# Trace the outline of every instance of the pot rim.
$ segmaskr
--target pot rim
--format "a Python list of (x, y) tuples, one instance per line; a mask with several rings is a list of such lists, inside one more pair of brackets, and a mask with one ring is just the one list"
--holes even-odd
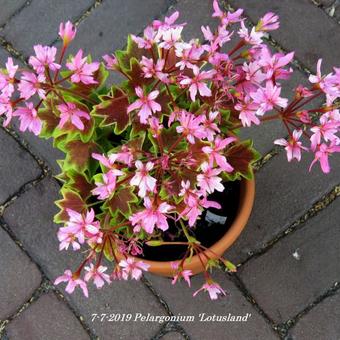
[[(237, 239), (245, 227), (250, 216), (254, 202), (255, 192), (255, 181), (254, 178), (250, 180), (242, 179), (240, 187), (240, 204), (234, 221), (228, 230), (221, 239), (220, 239), (210, 247), (211, 251), (207, 250), (201, 253), (208, 254), (210, 258), (215, 259), (223, 254)], [(170, 264), (178, 260), (168, 261), (157, 261), (149, 260), (129, 255), (128, 257), (132, 258), (138, 261), (142, 261), (150, 266), (148, 271), (159, 275), (173, 277), (174, 270)], [(205, 256), (200, 260), (198, 255), (194, 255), (189, 262), (185, 261), (183, 268), (188, 269), (192, 271), (193, 275), (203, 271), (201, 260), (205, 265), (207, 261)], [(119, 260), (124, 258), (122, 254), (117, 253)]]

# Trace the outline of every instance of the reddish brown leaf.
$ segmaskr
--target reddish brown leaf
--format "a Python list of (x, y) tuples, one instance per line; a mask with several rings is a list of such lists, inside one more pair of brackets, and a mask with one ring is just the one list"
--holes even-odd
[(74, 140), (76, 141), (71, 141), (66, 144), (66, 146), (67, 156), (66, 161), (74, 166), (77, 170), (82, 171), (87, 165), (92, 153), (93, 152), (97, 150), (97, 145), (93, 142), (83, 143), (83, 142), (79, 140)]
[(238, 143), (227, 150), (225, 154), (228, 161), (234, 169), (233, 173), (240, 173), (244, 175), (248, 174), (250, 170), (251, 164), (256, 158), (256, 154), (255, 152), (248, 143)]
[(113, 214), (118, 210), (124, 215), (125, 215), (129, 214), (130, 210), (130, 202), (134, 202), (138, 199), (137, 198), (133, 193), (133, 188), (122, 188), (122, 189), (115, 193), (113, 197), (108, 201), (108, 205), (110, 209)]
[(122, 132), (125, 129), (129, 122), (129, 116), (127, 112), (127, 108), (129, 104), (128, 100), (126, 96), (123, 91), (117, 88), (111, 92), (113, 92), (111, 96), (107, 96), (103, 97), (103, 101), (99, 105), (95, 106), (95, 110), (97, 115), (103, 117), (104, 119), (101, 126), (108, 126), (116, 123), (118, 132)]
[(129, 77), (130, 75), (129, 85), (133, 88), (140, 86), (151, 84), (154, 79), (150, 78), (145, 78), (143, 72), (139, 63), (137, 59), (133, 58), (130, 61), (130, 70), (126, 72)]
[(66, 189), (62, 190), (63, 199), (56, 202), (56, 204), (61, 210), (55, 217), (54, 219), (56, 223), (66, 222), (69, 218), (66, 209), (70, 209), (76, 211), (80, 213), (84, 211), (85, 208), (86, 210), (86, 205), (82, 198), (81, 199), (80, 195), (72, 191), (67, 191), (69, 190)]
[(38, 115), (40, 119), (44, 122), (44, 131), (47, 136), (53, 135), (52, 134), (54, 130), (58, 125), (59, 123), (59, 114), (57, 110), (56, 106), (58, 102), (55, 98), (51, 97), (49, 97), (44, 101), (45, 107), (39, 109), (38, 111)]

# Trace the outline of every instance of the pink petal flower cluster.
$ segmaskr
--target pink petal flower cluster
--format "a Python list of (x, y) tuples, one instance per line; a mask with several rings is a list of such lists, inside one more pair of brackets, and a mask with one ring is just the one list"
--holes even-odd
[(141, 277), (143, 273), (143, 271), (147, 271), (150, 266), (150, 265), (145, 263), (142, 261), (137, 261), (134, 259), (130, 257), (129, 257), (125, 260), (120, 260), (119, 265), (122, 269), (122, 277), (124, 280), (128, 280), (130, 278), (135, 280), (139, 280)]
[(60, 112), (61, 112), (60, 117), (60, 121), (58, 126), (61, 130), (67, 122), (70, 121), (72, 125), (73, 125), (78, 129), (83, 131), (85, 127), (82, 118), (89, 121), (91, 119), (88, 113), (82, 110), (78, 109), (75, 103), (69, 102), (64, 103), (57, 106)]
[(142, 124), (146, 124), (149, 116), (156, 112), (161, 111), (161, 107), (159, 103), (153, 100), (156, 99), (159, 94), (159, 91), (153, 91), (146, 95), (144, 93), (142, 88), (140, 87), (136, 87), (135, 90), (136, 93), (139, 98), (135, 102), (128, 106), (127, 113), (129, 113), (135, 110), (139, 110), (138, 113), (139, 118), (140, 116), (140, 121)]
[(95, 221), (95, 214), (93, 208), (85, 214), (81, 214), (71, 209), (66, 209), (69, 216), (69, 221), (67, 222), (65, 227), (60, 228), (57, 235), (60, 242), (59, 250), (68, 249), (71, 244), (73, 250), (80, 250), (80, 245), (84, 243), (86, 239), (93, 241), (93, 237), (97, 236), (97, 241), (101, 239), (100, 225), (99, 221)]
[(87, 57), (83, 57), (83, 51), (80, 49), (75, 56), (71, 58), (70, 62), (66, 63), (66, 67), (72, 72), (71, 81), (75, 83), (81, 82), (84, 84), (95, 84), (98, 82), (94, 78), (94, 74), (99, 68), (99, 63), (95, 62), (89, 63)]

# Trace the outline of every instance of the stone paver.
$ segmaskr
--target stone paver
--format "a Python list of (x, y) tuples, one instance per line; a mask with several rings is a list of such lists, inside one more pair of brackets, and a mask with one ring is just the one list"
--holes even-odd
[[(303, 309), (339, 279), (337, 243), (339, 233), (336, 228), (339, 224), (339, 202), (336, 201), (304, 226), (281, 240), (263, 255), (246, 263), (239, 271), (239, 275), (264, 311), (276, 322), (283, 322)], [(257, 188), (256, 201), (252, 216), (244, 233), (227, 255), (236, 264), (247, 258), (249, 252), (260, 248), (289, 226), (323, 195), (340, 182), (339, 169), (339, 157), (332, 159), (333, 171), (327, 177), (315, 168), (309, 176), (307, 171), (311, 158), (304, 159), (300, 164), (288, 164), (283, 151), (262, 168), (256, 176)], [(211, 0), (144, 0), (114, 1), (104, 0), (78, 25), (78, 34), (71, 51), (82, 48), (96, 58), (123, 47), (128, 33), (140, 34), (147, 23), (177, 9), (181, 11), (180, 21), (188, 22), (183, 37), (201, 36), (200, 25), (213, 25)], [(193, 339), (277, 339), (271, 327), (244, 297), (236, 286), (222, 273), (215, 273), (221, 284), (231, 294), (217, 302), (211, 302), (205, 293), (192, 299), (192, 291), (180, 285), (173, 288), (168, 279), (147, 275), (154, 287), (165, 299), (174, 315), (195, 315), (197, 322), (181, 322), (182, 326)], [(281, 29), (271, 34), (286, 50), (296, 50), (298, 59), (305, 65), (313, 69), (318, 58), (323, 56), (325, 69), (339, 63), (340, 49), (339, 40), (340, 26), (336, 23), (337, 13), (331, 18), (309, 0), (261, 0), (255, 1), (229, 0), (235, 6), (244, 7), (253, 21), (271, 9), (281, 16)], [(48, 178), (23, 194), (5, 210), (4, 219), (28, 252), (52, 281), (67, 268), (76, 269), (80, 257), (78, 253), (59, 252), (56, 235), (57, 227), (52, 221), (57, 208), (52, 203), (58, 198), (60, 186), (53, 180)], [(78, 290), (72, 295), (65, 294), (68, 301), (100, 339), (149, 339), (160, 331), (162, 325), (157, 323), (92, 321), (92, 314), (133, 313), (166, 315), (165, 311), (153, 294), (141, 282), (116, 282), (110, 286), (97, 291), (91, 288), (89, 299), (85, 299)], [(27, 57), (33, 51), (32, 46), (37, 43), (49, 44), (55, 41), (60, 21), (76, 20), (95, 0), (70, 1), (34, 0), (18, 11), (25, 1), (19, 0), (5, 2), (1, 0), (0, 26), (7, 22), (0, 34)], [(8, 339), (73, 339), (89, 338), (68, 306), (51, 293), (41, 297), (7, 325)], [(0, 311), (7, 317), (26, 301), (40, 282), (41, 276), (35, 266), (4, 232), (0, 231), (0, 241), (8, 245), (0, 249), (0, 268), (6, 268), (0, 274)], [(0, 203), (30, 180), (38, 176), (40, 170), (34, 161), (11, 137), (0, 130), (2, 158), (0, 169)], [(337, 328), (338, 308), (338, 295), (326, 299), (304, 316), (291, 331), (293, 339), (337, 339), (340, 332)], [(254, 137), (256, 146), (263, 154), (272, 149), (274, 139), (287, 134), (277, 121), (260, 127), (244, 130), (242, 136)], [(50, 142), (40, 140), (31, 134), (23, 133), (32, 151), (47, 162), (54, 174), (60, 172), (55, 160), (64, 156), (52, 147)], [(199, 312), (219, 315), (252, 313), (248, 323), (218, 323), (197, 321)], [(289, 97), (293, 84), (306, 82), (305, 76), (297, 72), (284, 94)], [(183, 339), (179, 332), (166, 333), (163, 339)], [(0, 61), (3, 65), (8, 54), (0, 47)], [(193, 289), (197, 289), (202, 282), (202, 278), (193, 278)], [(296, 249), (300, 255), (299, 261), (292, 256)], [(7, 300), (13, 292), (17, 294), (13, 300)], [(20, 282), (13, 276), (21, 273)], [(26, 275), (33, 275), (34, 279), (26, 279)], [(15, 273), (12, 268), (20, 268)], [(321, 0), (325, 6), (327, 0)], [(30, 266), (34, 268), (28, 273)]]
[[(224, 273), (216, 271), (212, 277), (227, 291), (228, 295), (212, 302), (207, 293), (200, 293), (194, 299), (192, 296), (193, 292), (197, 290), (204, 282), (202, 276), (197, 276), (192, 279), (192, 287), (188, 288), (183, 282), (178, 283), (174, 286), (171, 285), (170, 279), (147, 274), (147, 278), (166, 300), (170, 309), (175, 315), (194, 316), (196, 321), (179, 322), (192, 339), (241, 339), (264, 340), (279, 339), (272, 331), (271, 328), (244, 297), (238, 289), (226, 277)], [(247, 322), (200, 321), (201, 317), (206, 320), (206, 316), (228, 316), (229, 312), (232, 315), (242, 315), (251, 314)], [(200, 316), (199, 313), (205, 313), (205, 315)]]
[(241, 262), (247, 258), (249, 252), (260, 248), (272, 239), (280, 232), (284, 230), (292, 223), (301, 216), (323, 195), (327, 193), (336, 185), (340, 182), (340, 177), (339, 173), (340, 165), (339, 156), (335, 156), (330, 160), (333, 168), (330, 174), (326, 175), (321, 172), (318, 165), (314, 167), (310, 173), (308, 173), (308, 168), (312, 159), (310, 155), (305, 155), (300, 163), (294, 162), (288, 163), (286, 159), (286, 154), (283, 152), (267, 164), (255, 175), (256, 185), (255, 201), (251, 216), (245, 229), (239, 238), (226, 254), (226, 256), (237, 263)]
[(52, 0), (34, 0), (28, 7), (23, 10), (8, 23), (0, 34), (13, 44), (17, 50), (22, 51), (26, 57), (33, 53), (33, 45), (40, 44), (51, 44), (57, 37), (60, 22), (62, 21), (73, 20), (77, 18), (93, 4), (94, 0), (76, 0), (78, 1), (60, 0), (56, 1)]
[(2, 203), (12, 195), (18, 191), (20, 187), (29, 181), (38, 177), (41, 171), (36, 161), (8, 134), (2, 129), (0, 129), (0, 154), (4, 155), (0, 163), (0, 203)]
[(78, 48), (82, 48), (85, 52), (90, 54), (97, 59), (103, 55), (124, 47), (127, 41), (127, 35), (130, 33), (135, 34), (139, 34), (143, 31), (144, 27), (150, 23), (155, 17), (166, 11), (170, 4), (170, 0), (143, 0), (143, 6), (139, 0), (117, 0), (113, 1), (104, 1), (102, 5), (95, 9), (89, 18), (80, 23), (76, 37), (70, 46), (70, 52), (75, 52)]
[(15, 340), (31, 339), (52, 340), (80, 340), (91, 339), (75, 316), (64, 302), (60, 301), (53, 293), (49, 293), (42, 296), (11, 322), (7, 328), (7, 333), (9, 338)]
[[(241, 278), (256, 300), (264, 310), (275, 322), (283, 322), (294, 316), (328, 289), (336, 281), (340, 279), (340, 254), (338, 245), (340, 237), (340, 199), (338, 199), (315, 217), (310, 219), (301, 229), (289, 235), (278, 243), (271, 249), (263, 255), (256, 259), (248, 262), (240, 271)], [(298, 253), (297, 257), (292, 256), (294, 252)]]
[(163, 340), (182, 340), (184, 339), (182, 335), (180, 333), (174, 332), (168, 332), (170, 333), (166, 333), (163, 337), (160, 338)]
[(41, 275), (37, 267), (21, 249), (14, 243), (6, 232), (0, 227), (0, 269), (0, 320), (4, 320), (15, 313), (19, 307), (27, 301), (31, 296), (35, 289), (39, 287), (41, 280)]
[(331, 69), (332, 66), (339, 66), (340, 54), (339, 42), (340, 26), (322, 10), (318, 8), (309, 0), (260, 0), (256, 1), (240, 0), (231, 0), (229, 1), (234, 7), (245, 8), (247, 15), (255, 22), (267, 12), (272, 11), (280, 15), (280, 29), (269, 33), (285, 48), (296, 51), (296, 57), (312, 70), (316, 70), (316, 63), (319, 58), (323, 58), (324, 62), (324, 72)]
[(338, 340), (340, 332), (340, 325), (339, 321), (340, 317), (340, 311), (339, 307), (340, 301), (340, 294), (339, 292), (335, 295), (327, 298), (318, 305), (312, 309), (309, 313), (300, 320), (291, 332), (293, 340), (304, 340), (317, 339)]
[(2, 0), (0, 2), (0, 9), (1, 7), (0, 16), (0, 26), (4, 25), (12, 15), (22, 8), (22, 7), (26, 2), (26, 0), (18, 0), (14, 1)]
[[(5, 210), (4, 216), (5, 220), (35, 261), (39, 263), (46, 274), (52, 281), (68, 268), (75, 269), (80, 263), (80, 254), (58, 250), (58, 241), (56, 235), (57, 227), (53, 222), (53, 216), (58, 210), (54, 203), (59, 195), (59, 187), (54, 180), (48, 178), (24, 194)], [(143, 322), (109, 322), (91, 321), (93, 313), (101, 314), (124, 313), (136, 313), (160, 315), (165, 314), (164, 310), (149, 290), (141, 282), (131, 281), (125, 282), (119, 281), (100, 290), (90, 289), (90, 296), (87, 300), (78, 290), (70, 296), (65, 292), (65, 296), (79, 313), (82, 314), (87, 323), (102, 340), (110, 339), (113, 333), (116, 339), (126, 339), (136, 336), (138, 340), (150, 337), (158, 331), (161, 325), (154, 323), (148, 323), (146, 328)], [(59, 288), (64, 292), (64, 285)]]

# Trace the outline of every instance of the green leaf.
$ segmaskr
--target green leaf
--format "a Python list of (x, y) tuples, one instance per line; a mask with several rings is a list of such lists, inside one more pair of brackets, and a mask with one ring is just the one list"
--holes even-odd
[(232, 272), (236, 272), (237, 270), (236, 266), (234, 264), (227, 260), (224, 260), (223, 262), (227, 270), (228, 271)]
[(147, 241), (146, 244), (149, 246), (161, 246), (163, 243), (163, 241), (157, 240), (149, 240), (151, 241)]

